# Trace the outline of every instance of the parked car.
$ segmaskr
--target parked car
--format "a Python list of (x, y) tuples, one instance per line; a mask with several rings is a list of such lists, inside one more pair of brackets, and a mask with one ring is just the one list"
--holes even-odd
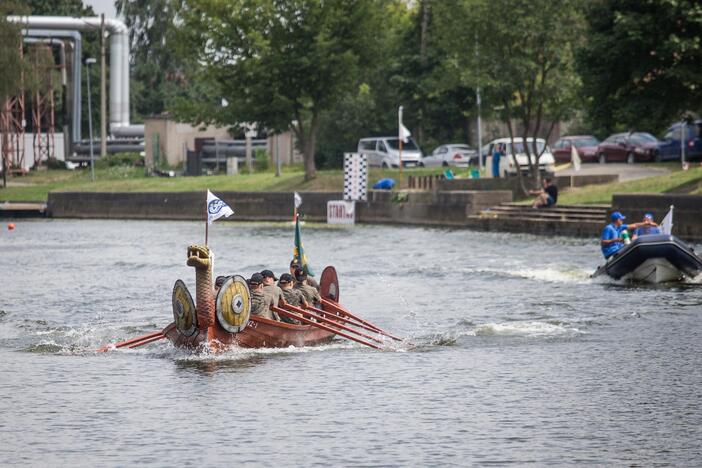
[(681, 160), (681, 129), (685, 127), (684, 145), (685, 143), (685, 160), (702, 160), (702, 120), (697, 120), (684, 126), (679, 122), (672, 125), (666, 132), (659, 146), (660, 160)]
[(598, 145), (597, 150), (598, 160), (600, 163), (613, 162), (624, 162), (631, 163), (643, 161), (660, 161), (659, 141), (653, 135), (643, 132), (630, 132), (624, 133), (613, 134)]
[(572, 147), (574, 145), (582, 162), (597, 162), (597, 147), (600, 142), (596, 137), (587, 135), (580, 135), (576, 136), (566, 136), (562, 137), (553, 144), (552, 149), (552, 153), (554, 158), (557, 163), (567, 163), (571, 162), (571, 155)]
[[(399, 137), (377, 137), (375, 138), (364, 138), (359, 140), (357, 148), (358, 153), (366, 154), (369, 166), (374, 166), (388, 168), (392, 167), (395, 168), (399, 167), (400, 162), (399, 147)], [(414, 167), (419, 165), (422, 160), (422, 153), (415, 141), (410, 137), (407, 142), (403, 143), (402, 154), (402, 161), (403, 167)]]
[(467, 145), (463, 144), (446, 144), (437, 147), (428, 155), (423, 158), (419, 165), (428, 167), (437, 166), (442, 166), (446, 167), (450, 166), (463, 167), (467, 167), (472, 164), (478, 165), (478, 153)]
[[(543, 138), (536, 138), (536, 145), (533, 138), (527, 138), (527, 143), (529, 146), (531, 158), (531, 162), (535, 163), (537, 154), (540, 154), (539, 161), (539, 170), (542, 172), (551, 173), (555, 173), (555, 162), (550, 149)], [(500, 176), (517, 175), (517, 169), (514, 164), (514, 158), (512, 156), (512, 146), (509, 138), (499, 138), (491, 142), (482, 149), (485, 156), (492, 154), (496, 145), (501, 144), (507, 145), (506, 155), (500, 159)], [(522, 173), (527, 173), (530, 169), (522, 137), (514, 137), (514, 151), (518, 165)]]

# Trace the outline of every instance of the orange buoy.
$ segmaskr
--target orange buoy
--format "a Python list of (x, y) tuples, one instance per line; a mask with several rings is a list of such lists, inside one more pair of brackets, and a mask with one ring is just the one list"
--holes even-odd
[(8, 223), (7, 228), (10, 231), (14, 230), (15, 226), (15, 224), (13, 223)]

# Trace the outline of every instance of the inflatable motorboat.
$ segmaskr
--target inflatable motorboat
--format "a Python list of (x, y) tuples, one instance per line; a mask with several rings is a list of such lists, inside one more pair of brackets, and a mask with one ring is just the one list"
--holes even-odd
[(695, 254), (694, 249), (673, 235), (661, 234), (647, 235), (639, 237), (613, 255), (607, 262), (596, 270), (592, 277), (607, 275), (617, 280), (621, 279), (640, 282), (659, 283), (674, 281), (679, 281), (685, 278), (693, 278), (702, 272), (702, 258)]

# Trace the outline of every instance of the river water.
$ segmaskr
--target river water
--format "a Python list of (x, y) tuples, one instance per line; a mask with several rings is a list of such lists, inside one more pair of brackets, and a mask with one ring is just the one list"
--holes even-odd
[[(589, 465), (698, 466), (702, 463), (702, 323), (702, 286), (699, 281), (675, 286), (641, 287), (588, 278), (601, 259), (596, 241), (441, 229), (370, 226), (343, 228), (309, 225), (302, 230), (307, 253), (318, 274), (327, 263), (337, 266), (342, 301), (348, 308), (409, 341), (380, 352), (340, 339), (320, 348), (235, 350), (219, 355), (190, 354), (161, 341), (141, 349), (96, 354), (94, 348), (164, 327), (171, 319), (171, 288), (179, 277), (194, 291), (194, 271), (185, 265), (186, 246), (204, 239), (203, 223), (177, 222), (46, 220), (19, 222), (15, 230), (0, 233), (0, 466), (232, 466), (240, 464), (275, 466)], [(210, 228), (210, 245), (216, 254), (215, 274), (249, 274), (267, 267), (284, 273), (292, 251), (293, 227), (281, 224), (218, 223)]]

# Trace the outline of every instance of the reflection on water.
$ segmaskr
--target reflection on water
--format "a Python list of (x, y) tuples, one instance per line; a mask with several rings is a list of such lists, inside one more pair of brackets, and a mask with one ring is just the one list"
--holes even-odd
[[(236, 463), (276, 465), (404, 465), (569, 464), (584, 462), (596, 465), (698, 465), (701, 454), (702, 359), (697, 351), (702, 337), (702, 279), (680, 285), (632, 285), (589, 276), (601, 260), (596, 240), (554, 238), (545, 246), (542, 237), (439, 229), (362, 226), (341, 229), (309, 224), (304, 227), (305, 250), (317, 272), (330, 263), (339, 271), (342, 302), (350, 309), (409, 341), (391, 344), (380, 352), (340, 339), (322, 347), (248, 350), (234, 349), (221, 354), (181, 351), (162, 341), (143, 348), (94, 353), (100, 346), (161, 329), (171, 320), (171, 287), (181, 277), (194, 294), (194, 271), (185, 265), (185, 247), (202, 239), (202, 223), (125, 221), (28, 221), (0, 237), (0, 413), (0, 436), (5, 442), (0, 461), (4, 465), (124, 466), (129, 464), (230, 466)], [(214, 274), (251, 274), (264, 268), (285, 273), (293, 249), (291, 225), (217, 223), (210, 231), (210, 245), (216, 253)]]

